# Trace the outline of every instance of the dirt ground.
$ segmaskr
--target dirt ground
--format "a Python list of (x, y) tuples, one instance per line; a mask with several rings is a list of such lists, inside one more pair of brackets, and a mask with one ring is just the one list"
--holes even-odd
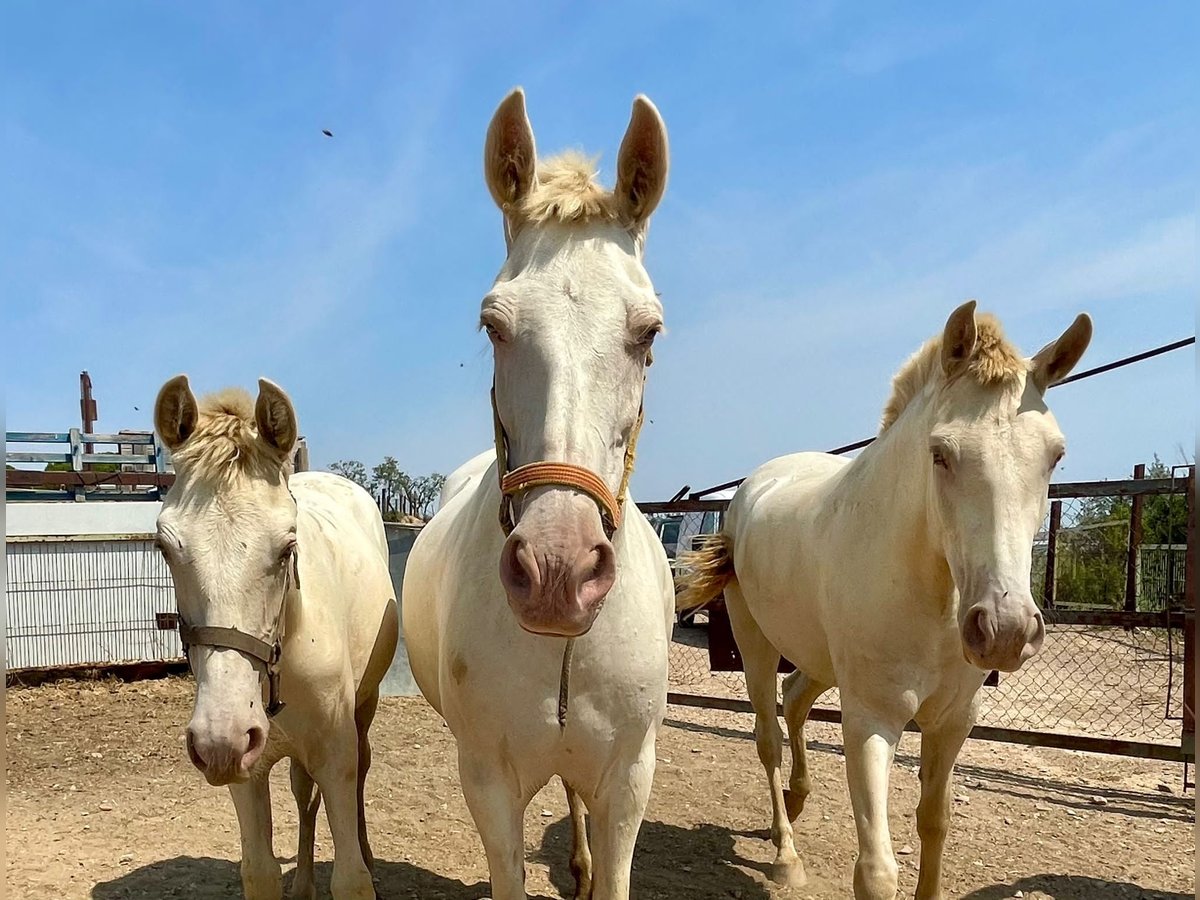
[[(240, 896), (236, 819), (226, 791), (207, 787), (187, 761), (181, 739), (191, 704), (191, 681), (172, 678), (134, 683), (67, 683), (7, 691), (7, 753), (6, 878), (9, 898), (220, 898)], [(946, 863), (950, 896), (980, 900), (1015, 897), (1091, 900), (1176, 899), (1194, 896), (1194, 794), (1182, 792), (1182, 766), (969, 741), (959, 762), (954, 816)], [(658, 744), (659, 763), (653, 796), (639, 839), (633, 879), (637, 898), (849, 898), (855, 842), (838, 731), (830, 725), (810, 725), (814, 792), (797, 825), (797, 846), (809, 872), (809, 885), (785, 891), (770, 885), (764, 875), (771, 858), (766, 791), (746, 715), (671, 707)], [(482, 848), (457, 786), (452, 738), (441, 720), (419, 699), (384, 700), (373, 733), (376, 761), (367, 790), (380, 898), (481, 898), (489, 892)], [(528, 889), (534, 897), (570, 896), (569, 823), (561, 790), (554, 783), (535, 798), (526, 817)], [(911, 897), (916, 879), (917, 736), (906, 734), (893, 775), (891, 819), (903, 894)], [(276, 850), (288, 861), (294, 856), (296, 819), (282, 764), (275, 772)], [(332, 846), (324, 829), (317, 836), (323, 890), (327, 890)]]

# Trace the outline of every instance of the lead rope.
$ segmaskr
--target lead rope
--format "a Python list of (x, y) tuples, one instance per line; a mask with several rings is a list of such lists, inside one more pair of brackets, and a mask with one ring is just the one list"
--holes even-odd
[[(636, 446), (644, 420), (644, 402), (640, 406), (626, 446), (622, 476), (617, 494), (608, 496), (606, 485), (593, 473), (579, 466), (540, 462), (521, 467), (513, 473), (508, 472), (508, 458), (507, 437), (499, 415), (494, 382), (490, 392), (493, 417), (498, 479), (501, 494), (499, 514), (499, 524), (507, 537), (514, 528), (510, 496), (522, 492), (530, 487), (547, 484), (558, 484), (578, 489), (590, 496), (600, 508), (602, 522), (611, 540), (623, 517), (623, 505), (636, 461)], [(569, 687), (574, 638), (566, 638), (560, 674), (560, 685), (557, 709), (557, 720), (561, 730), (566, 728), (569, 703)], [(507, 475), (526, 472), (528, 477), (517, 484), (506, 487)]]

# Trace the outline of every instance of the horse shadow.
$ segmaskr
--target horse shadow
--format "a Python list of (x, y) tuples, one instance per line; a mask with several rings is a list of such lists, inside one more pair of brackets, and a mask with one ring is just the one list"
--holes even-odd
[[(733, 832), (712, 825), (684, 828), (647, 820), (640, 831), (632, 874), (633, 895), (641, 897), (738, 897), (747, 900), (764, 900), (770, 896), (763, 879), (756, 878), (744, 869), (766, 872), (766, 864), (736, 857)], [(166, 900), (172, 898), (211, 900), (241, 897), (241, 883), (238, 863), (223, 859), (183, 856), (151, 863), (109, 881), (97, 883), (92, 890), (92, 900)], [(410, 862), (377, 860), (374, 876), (379, 900), (481, 900), (491, 895), (487, 880), (469, 883), (437, 873)], [(571, 822), (566, 817), (547, 826), (540, 846), (528, 860), (548, 866), (551, 883), (563, 898), (574, 896), (574, 878), (570, 872)], [(316, 866), (318, 897), (328, 897), (332, 865), (326, 861)], [(292, 873), (284, 873), (285, 897)], [(556, 900), (541, 894), (530, 900)]]
[[(735, 849), (735, 834), (728, 829), (709, 824), (686, 828), (647, 819), (641, 824), (631, 873), (631, 895), (639, 897), (736, 897), (748, 900), (764, 900), (771, 895), (765, 884), (769, 865), (738, 856)], [(572, 826), (568, 817), (550, 824), (545, 830), (541, 846), (529, 859), (548, 865), (550, 881), (563, 897), (573, 897), (575, 885), (569, 866), (572, 840)], [(762, 873), (762, 878), (753, 877), (746, 869)]]
[(1117, 882), (1088, 876), (1059, 874), (1041, 874), (1023, 878), (1008, 884), (994, 884), (974, 891), (963, 896), (962, 900), (1009, 900), (1020, 890), (1026, 896), (1035, 891), (1054, 900), (1192, 900), (1194, 895), (1167, 891), (1150, 890), (1127, 882)]

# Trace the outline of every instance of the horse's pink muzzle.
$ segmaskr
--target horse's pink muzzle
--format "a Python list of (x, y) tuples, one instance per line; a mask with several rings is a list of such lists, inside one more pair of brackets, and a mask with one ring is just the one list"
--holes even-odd
[(500, 577), (512, 610), (522, 628), (532, 633), (575, 638), (589, 631), (616, 577), (615, 550), (601, 529), (599, 516), (589, 500), (585, 508), (571, 507), (570, 514), (542, 517), (529, 510), (506, 540), (500, 557)]
[(968, 662), (982, 669), (1013, 672), (1040, 651), (1045, 633), (1043, 617), (1030, 596), (1022, 596), (1006, 591), (992, 590), (981, 600), (969, 607), (962, 621), (961, 632), (964, 656)]
[(204, 776), (210, 785), (219, 786), (246, 780), (265, 748), (267, 732), (266, 728), (258, 725), (244, 726), (212, 727), (220, 724), (215, 721), (198, 722), (194, 716), (186, 733), (187, 752), (192, 763)]

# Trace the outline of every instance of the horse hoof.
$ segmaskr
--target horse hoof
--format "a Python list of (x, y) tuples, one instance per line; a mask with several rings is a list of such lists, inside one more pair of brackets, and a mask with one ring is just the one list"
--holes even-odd
[(787, 862), (776, 861), (771, 865), (770, 877), (773, 882), (783, 887), (800, 887), (806, 884), (807, 878), (804, 867), (800, 859)]
[(787, 789), (783, 790), (786, 813), (790, 822), (795, 822), (802, 812), (805, 805), (807, 794)]

